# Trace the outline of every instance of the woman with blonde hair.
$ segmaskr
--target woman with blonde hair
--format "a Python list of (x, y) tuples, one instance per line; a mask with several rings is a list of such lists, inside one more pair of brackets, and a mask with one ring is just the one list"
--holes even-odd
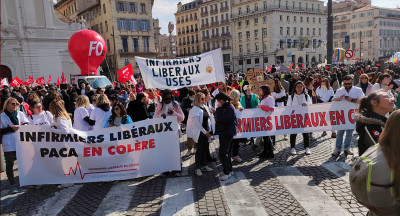
[(91, 112), (90, 117), (91, 122), (90, 125), (93, 125), (93, 130), (104, 128), (104, 126), (111, 115), (112, 114), (111, 111), (110, 103), (106, 95), (101, 95), (97, 98), (96, 103), (96, 108)]
[(14, 173), (13, 168), (14, 162), (16, 155), (16, 148), (15, 144), (16, 142), (14, 132), (18, 130), (20, 125), (30, 123), (23, 112), (17, 110), (18, 106), (20, 105), (16, 98), (9, 98), (5, 101), (1, 115), (1, 126), (2, 144), (2, 148), (4, 152), (5, 161), (6, 165), (6, 174), (8, 179), (11, 186), (10, 192), (14, 194), (19, 192), (18, 191), (14, 177)]
[[(239, 114), (238, 112), (242, 111), (244, 109), (241, 104), (240, 102), (240, 98), (241, 96), (239, 91), (235, 89), (230, 92), (230, 97), (232, 100), (231, 102), (232, 104), (235, 108), (235, 115), (238, 116)], [(231, 153), (232, 151), (232, 156), (234, 161), (240, 163), (242, 162), (242, 160), (239, 155), (239, 150), (240, 146), (239, 139), (233, 139), (232, 144), (230, 148)], [(241, 139), (246, 141), (248, 140), (246, 139)]]
[(27, 101), (27, 105), (28, 103), (29, 105), (34, 101), (41, 102), (41, 100), (36, 92), (30, 92), (28, 95)]
[(90, 103), (89, 98), (85, 95), (79, 95), (76, 101), (75, 107), (76, 107), (75, 111), (74, 112), (74, 120), (73, 127), (78, 130), (83, 131), (90, 131), (92, 128), (89, 124), (88, 120), (90, 115), (89, 111), (90, 107)]
[(192, 138), (196, 144), (197, 148), (195, 155), (195, 172), (197, 176), (202, 176), (202, 171), (210, 172), (214, 170), (208, 166), (207, 156), (209, 149), (209, 140), (211, 137), (210, 130), (211, 132), (211, 122), (210, 118), (211, 114), (207, 108), (205, 108), (206, 96), (202, 93), (196, 93), (193, 103), (193, 107), (190, 109), (186, 129), (187, 137)]
[(366, 96), (368, 96), (371, 92), (373, 85), (369, 82), (369, 78), (368, 74), (361, 74), (360, 77), (359, 83), (355, 86), (361, 88), (365, 95)]
[(52, 127), (54, 132), (59, 133), (68, 133), (69, 129), (72, 128), (72, 122), (70, 116), (67, 111), (66, 111), (64, 106), (64, 102), (60, 100), (54, 100), (52, 101), (51, 101), (49, 106), (49, 110), (53, 115), (54, 119)]

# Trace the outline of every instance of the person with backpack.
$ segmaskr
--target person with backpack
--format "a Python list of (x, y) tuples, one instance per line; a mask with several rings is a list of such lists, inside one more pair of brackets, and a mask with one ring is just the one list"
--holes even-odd
[(400, 120), (400, 110), (396, 110), (391, 114), (387, 120), (386, 125), (382, 133), (379, 137), (379, 144), (372, 146), (355, 161), (350, 170), (350, 185), (352, 193), (360, 204), (364, 205), (369, 211), (368, 215), (372, 216), (377, 215), (392, 216), (396, 216), (400, 215), (400, 161), (398, 157), (400, 154), (400, 140), (398, 137), (400, 130), (399, 124)]
[[(289, 98), (288, 101), (287, 106), (294, 106), (298, 105), (305, 106), (313, 104), (312, 103), (311, 98), (306, 92), (306, 88), (302, 81), (297, 81), (293, 88), (293, 92)], [(310, 142), (310, 134), (308, 133), (303, 133), (304, 146), (306, 155), (310, 155), (311, 153), (309, 146)], [(295, 146), (297, 134), (291, 134), (290, 136), (291, 154), (296, 156), (297, 152)]]
[(222, 91), (215, 96), (217, 107), (215, 114), (215, 119), (216, 123), (215, 128), (215, 134), (219, 136), (219, 141), (220, 145), (219, 152), (219, 160), (221, 161), (223, 168), (223, 172), (219, 174), (219, 179), (222, 181), (229, 179), (233, 174), (232, 168), (231, 155), (229, 150), (232, 143), (233, 138), (236, 134), (236, 128), (237, 122), (235, 113), (235, 109), (231, 102), (231, 98)]
[(381, 90), (372, 93), (365, 97), (360, 100), (359, 114), (356, 115), (356, 130), (359, 136), (358, 143), (359, 155), (362, 155), (369, 147), (373, 146), (377, 142), (379, 137), (382, 132), (385, 125), (387, 118), (384, 116), (388, 113), (394, 111), (394, 100), (385, 92)]

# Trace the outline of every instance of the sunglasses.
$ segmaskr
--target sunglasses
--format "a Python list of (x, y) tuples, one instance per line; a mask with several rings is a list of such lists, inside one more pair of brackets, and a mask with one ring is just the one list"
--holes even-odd
[(342, 83), (345, 85), (352, 85), (352, 83)]
[(200, 98), (200, 100), (205, 100), (205, 98)]

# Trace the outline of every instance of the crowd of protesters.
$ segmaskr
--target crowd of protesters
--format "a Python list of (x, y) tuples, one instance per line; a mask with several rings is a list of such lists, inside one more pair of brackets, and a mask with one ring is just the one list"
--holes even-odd
[[(358, 147), (360, 155), (377, 142), (389, 114), (400, 107), (400, 64), (391, 64), (382, 72), (378, 72), (378, 68), (366, 63), (355, 65), (334, 67), (332, 73), (321, 68), (297, 69), (288, 74), (280, 74), (279, 69), (273, 66), (270, 72), (265, 72), (265, 79), (271, 81), (272, 85), (254, 89), (245, 79), (245, 74), (234, 73), (225, 76), (227, 81), (171, 91), (146, 88), (140, 78), (135, 86), (118, 83), (102, 88), (93, 89), (88, 83), (68, 84), (65, 89), (60, 90), (57, 86), (19, 86), (12, 88), (5, 85), (1, 90), (1, 133), (6, 162), (6, 172), (13, 191), (18, 192), (12, 170), (15, 158), (15, 138), (12, 134), (23, 124), (34, 125), (49, 125), (57, 132), (62, 133), (68, 128), (86, 131), (109, 127), (114, 127), (151, 118), (172, 116), (176, 116), (180, 125), (180, 130), (187, 133), (187, 155), (195, 153), (195, 174), (200, 177), (205, 172), (213, 171), (209, 163), (217, 160), (211, 156), (209, 145), (213, 136), (219, 135), (219, 158), (224, 170), (219, 176), (224, 181), (233, 175), (232, 162), (242, 162), (240, 155), (240, 142), (252, 142), (254, 139), (233, 139), (236, 133), (236, 114), (245, 109), (260, 109), (266, 112), (272, 112), (277, 107), (300, 105), (307, 106), (317, 103), (326, 103), (334, 101), (347, 101), (361, 104), (357, 118), (356, 130), (359, 136)], [(331, 131), (331, 138), (336, 138), (336, 148), (331, 155), (338, 156), (342, 150), (349, 155), (353, 154), (350, 148), (354, 130)], [(274, 158), (275, 136), (262, 137), (263, 149), (258, 155), (262, 159)], [(313, 133), (302, 133), (305, 152), (306, 156), (312, 154), (309, 143), (317, 138)], [(296, 134), (290, 134), (290, 153), (294, 155), (298, 154), (296, 147)], [(324, 131), (321, 136), (326, 136), (328, 132)]]

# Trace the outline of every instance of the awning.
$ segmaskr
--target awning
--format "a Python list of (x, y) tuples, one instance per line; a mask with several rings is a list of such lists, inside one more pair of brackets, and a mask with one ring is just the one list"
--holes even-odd
[(286, 41), (282, 39), (281, 38), (280, 43), (286, 43)]
[(292, 43), (292, 41), (293, 40), (289, 39), (288, 38), (287, 43)]
[(294, 43), (299, 43), (301, 41), (297, 40), (294, 40)]
[(317, 43), (317, 40), (315, 39), (314, 38), (313, 43)]

